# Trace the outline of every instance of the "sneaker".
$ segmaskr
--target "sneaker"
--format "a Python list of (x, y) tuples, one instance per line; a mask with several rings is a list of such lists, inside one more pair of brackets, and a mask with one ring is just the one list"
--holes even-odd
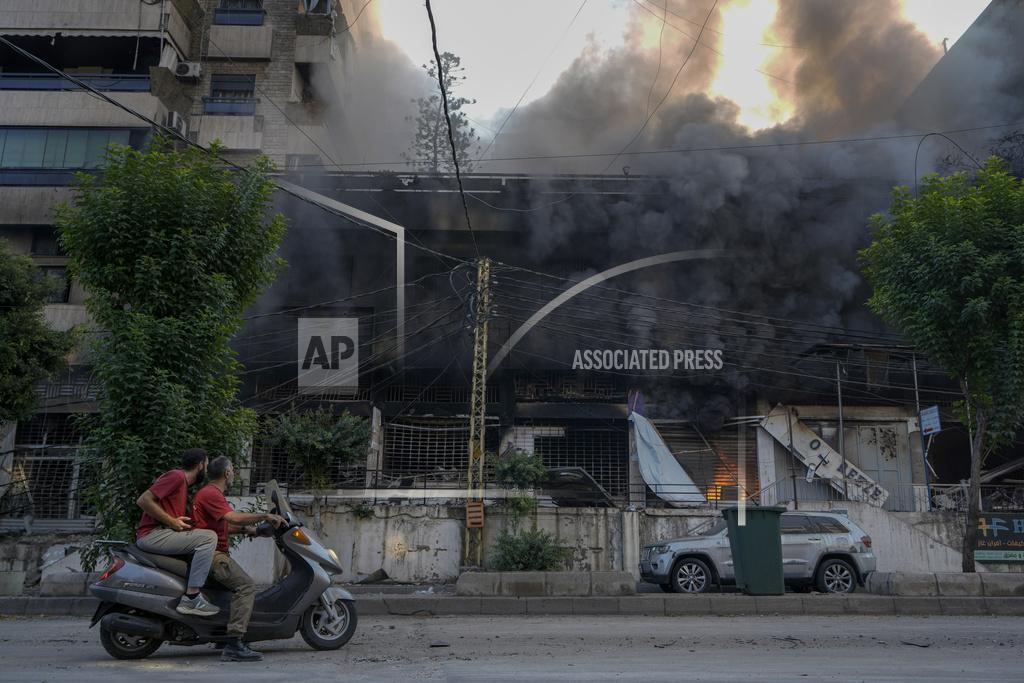
[(193, 597), (183, 595), (176, 608), (177, 613), (207, 617), (213, 616), (219, 613), (220, 609), (207, 601), (200, 592)]
[(263, 659), (262, 653), (252, 650), (247, 644), (236, 639), (228, 642), (225, 646), (221, 656), (221, 661), (259, 661)]

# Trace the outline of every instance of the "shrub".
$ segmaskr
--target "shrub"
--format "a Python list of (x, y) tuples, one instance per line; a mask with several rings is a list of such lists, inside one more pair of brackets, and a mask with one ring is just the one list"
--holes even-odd
[(559, 546), (552, 535), (542, 530), (531, 530), (514, 535), (504, 532), (497, 539), (491, 564), (494, 571), (551, 571), (565, 568), (570, 556), (571, 549)]
[(547, 469), (542, 463), (540, 458), (520, 450), (516, 451), (503, 457), (496, 463), (494, 473), (495, 479), (501, 484), (510, 488), (529, 489), (543, 482), (547, 477)]

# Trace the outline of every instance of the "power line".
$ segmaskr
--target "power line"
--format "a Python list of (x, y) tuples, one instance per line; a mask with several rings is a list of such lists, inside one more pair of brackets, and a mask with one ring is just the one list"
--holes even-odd
[[(680, 19), (696, 26), (700, 26), (700, 22), (684, 16), (673, 10), (668, 8), (669, 0), (664, 0), (667, 12)], [(791, 45), (763, 42), (759, 42), (758, 45), (772, 47), (787, 49), (807, 49), (803, 47)], [(722, 36), (727, 34), (708, 26), (708, 31)], [(657, 7), (662, 8), (650, 0), (644, 0), (644, 1)]]
[[(803, 140), (695, 147), (687, 147), (634, 151), (549, 154), (541, 155), (522, 155), (473, 159), (474, 164), (481, 163), (599, 158), (613, 156), (639, 156), (762, 150), (780, 148), (909, 140), (916, 140), (926, 135), (968, 133), (1024, 125), (1024, 119), (1012, 122), (938, 131), (827, 139)], [(427, 159), (406, 159), (408, 160), (347, 163), (338, 164), (341, 167), (358, 167), (408, 165), (423, 164)], [(320, 165), (299, 165), (299, 167), (320, 167)]]
[(467, 227), (470, 233), (477, 258), (479, 258), (480, 254), (475, 234), (471, 222), (462, 182), (457, 151), (453, 131), (445, 83), (445, 77), (441, 57), (438, 48), (435, 22), (430, 0), (424, 0), (429, 20), (431, 31), (432, 46), (436, 62), (437, 75), (447, 128), (447, 134), (450, 145), (455, 172)]
[[(667, 25), (693, 41), (695, 37), (676, 26), (662, 17), (660, 17), (641, 3), (640, 0), (632, 0), (636, 5), (646, 12), (659, 19), (662, 23), (662, 30)], [(763, 70), (755, 67), (753, 70), (761, 74), (788, 84), (792, 86), (797, 85), (794, 82)], [(700, 46), (708, 50), (721, 57), (727, 57), (724, 53), (712, 46), (700, 41)], [(763, 43), (758, 43), (761, 45), (766, 45), (774, 47), (792, 47), (790, 46), (771, 45)], [(707, 30), (723, 35), (725, 34), (708, 27)], [(668, 0), (665, 0), (665, 6), (667, 10)]]
[[(779, 321), (792, 325), (809, 326), (815, 326), (830, 329), (835, 329), (846, 332), (851, 331), (862, 332), (866, 335), (876, 339), (881, 336), (888, 336), (898, 339), (903, 339), (902, 335), (882, 333), (872, 330), (861, 330), (857, 328), (852, 328), (829, 326), (786, 318), (769, 316), (744, 312), (704, 305), (627, 290), (607, 285), (597, 284), (593, 288), (639, 297), (677, 306), (685, 306), (704, 309), (736, 315), (762, 319), (770, 322)], [(533, 269), (497, 262), (502, 267), (575, 284), (579, 281), (562, 276), (553, 275)], [(536, 283), (524, 283), (533, 286), (545, 287)]]
[[(147, 123), (170, 138), (176, 139), (211, 156), (232, 169), (249, 174), (252, 170), (243, 167), (190, 140), (179, 132), (112, 98), (80, 79), (58, 68), (0, 35), (0, 43), (76, 85), (90, 94)], [(331, 208), (312, 201), (294, 191), (272, 181), (272, 185), (278, 190), (302, 202), (313, 205), (322, 210), (360, 227), (366, 228), (390, 238), (396, 239), (392, 233), (372, 224), (361, 221)], [(459, 262), (465, 260), (413, 243), (412, 247)]]
[(500, 135), (503, 130), (510, 119), (516, 112), (526, 96), (537, 80), (550, 59), (577, 19), (586, 4), (589, 0), (583, 0), (569, 23), (563, 31), (526, 88), (522, 93), (511, 111), (506, 115), (499, 128), (483, 151), (479, 156), (481, 158), (485, 157), (487, 153)]
[[(680, 75), (694, 53), (706, 26), (717, 6), (718, 0), (714, 0), (695, 41), (677, 71), (664, 95), (654, 108), (647, 115), (643, 123), (619, 153), (615, 154), (602, 171), (601, 174), (605, 174), (611, 167), (639, 138), (655, 115), (670, 95)], [(576, 193), (572, 193), (560, 199), (538, 206), (531, 207), (527, 209), (514, 209), (515, 211), (523, 213), (541, 210), (566, 201), (574, 197)], [(480, 199), (474, 195), (470, 195), (492, 208), (499, 208)]]

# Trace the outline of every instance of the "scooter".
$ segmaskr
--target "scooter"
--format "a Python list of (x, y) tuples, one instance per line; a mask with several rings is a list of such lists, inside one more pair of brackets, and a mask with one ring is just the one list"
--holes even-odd
[[(119, 659), (140, 659), (151, 655), (165, 642), (177, 645), (196, 645), (225, 642), (232, 592), (210, 578), (203, 590), (205, 597), (220, 608), (220, 613), (211, 617), (179, 614), (174, 608), (185, 590), (191, 556), (175, 557), (144, 552), (131, 544), (115, 541), (99, 541), (111, 547), (112, 564), (88, 590), (101, 601), (91, 621), (90, 628), (99, 623), (101, 644), (110, 655)], [(354, 597), (347, 591), (331, 585), (331, 576), (343, 572), (336, 551), (324, 547), (292, 511), (286, 497), (274, 480), (265, 488), (270, 509), (288, 522), (277, 529), (267, 521), (257, 526), (257, 535), (274, 538), (277, 547), (291, 565), (287, 575), (256, 595), (252, 617), (244, 641), (249, 642), (292, 638), (297, 630), (309, 646), (319, 650), (335, 650), (348, 642), (358, 626)]]

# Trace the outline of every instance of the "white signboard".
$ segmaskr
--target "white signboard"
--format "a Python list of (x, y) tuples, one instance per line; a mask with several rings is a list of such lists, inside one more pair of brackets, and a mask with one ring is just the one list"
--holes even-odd
[(844, 474), (847, 495), (850, 500), (883, 506), (890, 493), (848, 461), (844, 462), (842, 456), (805, 424), (799, 421), (795, 411), (790, 413), (791, 408), (779, 404), (762, 421), (759, 425), (783, 445), (789, 447), (791, 438), (793, 455), (800, 459), (808, 468), (808, 482), (815, 477), (827, 480), (834, 490), (844, 492)]
[(938, 406), (933, 406), (920, 412), (920, 428), (923, 436), (929, 436), (938, 433), (942, 430)]
[(340, 387), (357, 387), (359, 379), (358, 318), (299, 318), (297, 322), (297, 341), (298, 385), (299, 393), (317, 393)]

